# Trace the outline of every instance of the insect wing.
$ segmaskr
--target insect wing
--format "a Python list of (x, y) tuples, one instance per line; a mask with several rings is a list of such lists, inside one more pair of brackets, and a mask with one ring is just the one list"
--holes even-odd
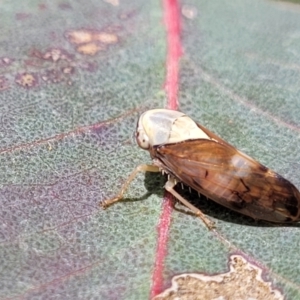
[(200, 125), (198, 125), (212, 140), (205, 139), (191, 140), (180, 143), (157, 146), (155, 150), (155, 155), (163, 164), (165, 170), (187, 185), (204, 195), (224, 206), (254, 218), (277, 222), (295, 221), (299, 219), (300, 195), (299, 191), (288, 181), (276, 173), (267, 168), (221, 139)]

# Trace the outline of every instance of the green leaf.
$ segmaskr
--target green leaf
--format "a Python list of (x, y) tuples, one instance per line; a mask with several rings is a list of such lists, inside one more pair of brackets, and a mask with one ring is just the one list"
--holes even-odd
[[(0, 299), (148, 299), (155, 279), (152, 275), (157, 259), (158, 232), (161, 228), (161, 212), (164, 178), (157, 174), (139, 174), (126, 193), (126, 199), (104, 210), (98, 204), (117, 195), (122, 184), (137, 165), (151, 162), (149, 154), (139, 148), (132, 139), (139, 114), (147, 109), (167, 106), (164, 85), (166, 78), (167, 33), (163, 21), (165, 7), (158, 1), (108, 1), (50, 2), (28, 1), (15, 4), (8, 2), (2, 4), (0, 23), (1, 40), (0, 61), (0, 103), (1, 107), (0, 154)], [(223, 138), (276, 171), (300, 187), (299, 158), (300, 141), (299, 66), (299, 9), (297, 4), (253, 0), (249, 1), (191, 1), (182, 7), (182, 55), (180, 65), (179, 108)], [(258, 264), (273, 283), (289, 299), (299, 299), (300, 282), (298, 250), (300, 241), (299, 226), (275, 225), (254, 221), (183, 190), (185, 197), (197, 202), (208, 217), (216, 222), (216, 231), (208, 231), (199, 218), (180, 211), (173, 210), (164, 260), (162, 289), (170, 286), (173, 275), (190, 272), (211, 274), (227, 272), (229, 255), (237, 253)]]

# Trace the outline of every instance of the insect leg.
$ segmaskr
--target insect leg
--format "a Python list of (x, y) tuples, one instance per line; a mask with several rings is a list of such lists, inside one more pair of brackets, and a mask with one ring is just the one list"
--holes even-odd
[(111, 199), (106, 200), (100, 203), (100, 204), (104, 209), (116, 202), (117, 202), (122, 199), (125, 192), (128, 188), (129, 185), (132, 181), (137, 175), (137, 173), (142, 172), (147, 172), (145, 171), (152, 172), (160, 172), (160, 170), (158, 166), (143, 164), (145, 165), (140, 165), (135, 168), (129, 176), (123, 185), (118, 195), (115, 197)]
[(190, 209), (194, 214), (201, 218), (201, 219), (204, 223), (210, 230), (214, 228), (215, 226), (214, 222), (210, 221), (200, 210), (190, 203), (179, 194), (173, 189), (176, 184), (176, 183), (175, 179), (171, 177), (166, 183), (165, 185), (165, 189), (169, 192), (184, 205)]

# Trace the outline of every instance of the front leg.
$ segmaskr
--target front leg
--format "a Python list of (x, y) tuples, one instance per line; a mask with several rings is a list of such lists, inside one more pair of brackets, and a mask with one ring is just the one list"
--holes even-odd
[(118, 195), (115, 197), (111, 199), (105, 200), (99, 204), (104, 208), (104, 209), (116, 202), (117, 202), (123, 198), (124, 194), (128, 188), (129, 185), (139, 172), (160, 172), (160, 170), (158, 166), (152, 165), (143, 164), (136, 167), (129, 176), (123, 185)]

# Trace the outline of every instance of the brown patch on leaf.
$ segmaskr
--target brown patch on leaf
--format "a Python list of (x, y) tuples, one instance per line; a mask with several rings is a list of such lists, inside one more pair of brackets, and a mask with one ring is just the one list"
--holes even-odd
[(283, 300), (284, 297), (279, 290), (272, 288), (272, 284), (264, 279), (262, 275), (262, 269), (255, 265), (250, 263), (243, 257), (239, 255), (233, 255), (230, 257), (229, 268), (229, 272), (211, 276), (197, 273), (184, 274), (173, 277), (172, 282), (172, 286), (159, 295), (153, 298), (153, 300), (172, 300), (170, 299), (193, 300), (213, 299), (236, 300), (245, 299), (245, 295), (247, 299), (266, 300)]
[(74, 67), (68, 66), (66, 67), (64, 67), (60, 70), (65, 74), (73, 74), (75, 70)]
[(35, 58), (31, 58), (29, 59), (25, 59), (24, 61), (24, 65), (26, 65), (26, 67), (37, 67), (39, 68), (43, 66), (41, 65), (43, 65), (41, 61)]
[(75, 72), (75, 71), (74, 67), (70, 66), (65, 66), (67, 67), (63, 67), (60, 69), (49, 69), (44, 72), (41, 76), (41, 77), (44, 82), (51, 83), (67, 82), (69, 85), (70, 80), (69, 76)]
[(5, 76), (0, 76), (0, 91), (1, 91), (5, 90), (9, 88), (9, 83), (7, 79), (8, 78), (3, 77)]
[(61, 72), (56, 71), (58, 70), (51, 69), (53, 70), (48, 70), (43, 74), (41, 76), (42, 80), (46, 82), (57, 83), (61, 81)]
[(47, 60), (53, 60), (51, 61), (56, 62), (61, 59), (65, 59), (66, 58), (65, 56), (60, 49), (52, 49), (48, 51), (44, 54), (43, 58)]
[(5, 67), (11, 65), (13, 61), (14, 60), (8, 57), (1, 57), (0, 60), (0, 67)]
[(48, 83), (56, 83), (65, 82), (68, 84), (72, 84), (71, 79), (70, 81), (70, 76), (75, 73), (75, 68), (76, 64), (73, 59), (75, 57), (67, 51), (61, 48), (49, 48), (43, 52), (37, 49), (32, 49), (30, 52), (31, 59), (26, 61), (27, 66), (37, 66), (42, 69), (45, 65), (44, 71), (39, 72), (39, 78), (41, 78), (43, 82)]
[(73, 30), (75, 31), (70, 31), (65, 34), (67, 35), (65, 35), (69, 42), (73, 44), (80, 44), (87, 43), (92, 41), (92, 37), (93, 35), (91, 31), (87, 30)]
[(66, 51), (66, 50), (58, 48), (51, 48), (49, 49), (48, 49), (44, 52), (42, 52), (36, 49), (31, 50), (31, 51), (30, 55), (40, 59), (56, 62), (57, 62), (60, 60), (64, 60), (71, 61), (73, 57), (73, 56)]
[(76, 48), (77, 52), (78, 52), (85, 55), (94, 55), (98, 53), (99, 51), (104, 50), (105, 50), (105, 47), (102, 46), (92, 42), (90, 43), (89, 43), (79, 46)]
[(111, 33), (99, 32), (101, 33), (94, 34), (93, 39), (96, 41), (98, 41), (105, 44), (114, 44), (118, 42), (118, 36), (115, 34)]
[(23, 87), (28, 88), (35, 87), (38, 83), (38, 79), (36, 75), (32, 73), (21, 73), (23, 74), (18, 74), (16, 77), (15, 82), (19, 85)]
[(118, 37), (116, 34), (108, 32), (100, 32), (89, 30), (73, 30), (75, 31), (70, 31), (66, 33), (66, 36), (69, 41), (73, 44), (81, 44), (98, 41), (105, 44), (113, 44), (118, 42)]
[(68, 31), (65, 35), (69, 42), (74, 45), (78, 45), (76, 49), (79, 53), (86, 55), (94, 55), (100, 51), (106, 50), (106, 46), (117, 43), (119, 39), (115, 33), (111, 32), (91, 30), (85, 29), (78, 30)]

